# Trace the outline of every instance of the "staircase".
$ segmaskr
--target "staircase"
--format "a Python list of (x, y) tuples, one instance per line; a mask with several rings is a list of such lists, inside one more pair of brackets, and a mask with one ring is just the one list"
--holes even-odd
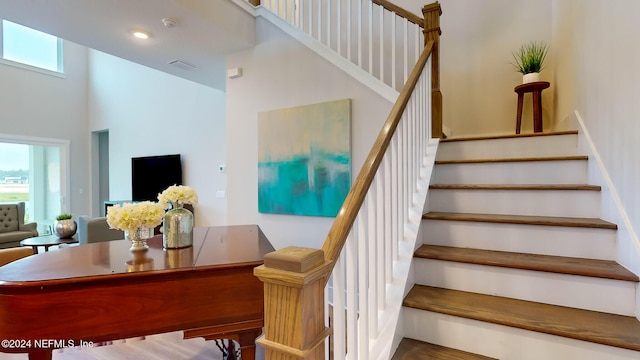
[(413, 262), (415, 283), (404, 299), (403, 314), (405, 337), (392, 359), (584, 359), (640, 359), (640, 322), (635, 318), (638, 277), (615, 262), (616, 225), (600, 219), (600, 187), (586, 184), (588, 158), (577, 153), (577, 131), (564, 132), (482, 138), (448, 139), (441, 142), (427, 200), (428, 211), (422, 221), (423, 245), (417, 245)]

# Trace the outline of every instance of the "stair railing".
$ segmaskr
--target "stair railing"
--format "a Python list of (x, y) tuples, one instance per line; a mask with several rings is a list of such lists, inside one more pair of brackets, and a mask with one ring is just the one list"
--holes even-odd
[[(435, 155), (431, 146), (433, 103), (437, 75), (433, 74), (437, 39), (426, 41), (432, 32), (439, 34), (439, 21), (434, 23), (430, 12), (441, 14), (438, 3), (428, 6), (429, 23), (425, 23), (425, 46), (408, 76), (403, 88), (338, 214), (321, 249), (288, 247), (266, 255), (263, 265), (253, 271), (264, 283), (265, 313), (265, 333), (258, 341), (265, 349), (267, 359), (326, 359), (360, 359), (389, 358), (400, 310), (411, 257), (424, 204), (428, 182), (427, 159)], [(327, 324), (325, 314), (331, 303), (333, 311), (332, 324)], [(331, 342), (324, 341), (331, 333)]]
[(422, 18), (385, 0), (262, 0), (261, 5), (366, 71), (397, 91), (399, 91), (408, 78), (409, 72), (416, 63), (424, 44), (422, 37), (424, 22)]

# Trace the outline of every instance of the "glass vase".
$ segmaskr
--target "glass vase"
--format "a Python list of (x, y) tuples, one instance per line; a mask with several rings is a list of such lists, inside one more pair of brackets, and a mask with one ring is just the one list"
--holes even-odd
[(140, 227), (132, 231), (125, 231), (125, 238), (132, 242), (132, 246), (130, 247), (130, 251), (146, 251), (149, 247), (147, 243), (147, 239), (153, 236), (153, 228), (145, 227)]
[(184, 208), (181, 203), (172, 203), (172, 209), (166, 212), (163, 222), (163, 245), (165, 249), (176, 249), (188, 247), (193, 245), (193, 213), (187, 209)]

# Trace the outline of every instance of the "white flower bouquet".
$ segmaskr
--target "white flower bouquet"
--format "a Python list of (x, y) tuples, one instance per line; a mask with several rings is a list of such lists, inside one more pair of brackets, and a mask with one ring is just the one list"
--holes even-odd
[(159, 203), (147, 201), (136, 203), (125, 203), (121, 206), (117, 204), (109, 207), (107, 210), (107, 222), (111, 228), (118, 229), (132, 233), (141, 227), (154, 228), (162, 223), (165, 212), (164, 205)]
[(159, 202), (163, 205), (165, 209), (168, 209), (170, 203), (172, 208), (176, 208), (177, 207), (185, 204), (196, 205), (198, 202), (198, 196), (195, 190), (189, 186), (177, 185), (173, 185), (164, 190), (163, 192), (158, 195)]

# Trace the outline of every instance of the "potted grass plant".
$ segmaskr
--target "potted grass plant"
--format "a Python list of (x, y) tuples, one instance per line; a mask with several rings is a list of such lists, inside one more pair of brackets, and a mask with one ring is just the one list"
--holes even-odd
[(77, 229), (77, 224), (72, 218), (72, 214), (64, 213), (57, 216), (54, 225), (53, 230), (56, 235), (60, 238), (70, 238), (76, 233)]
[(514, 60), (513, 64), (517, 71), (523, 74), (523, 83), (539, 81), (539, 74), (543, 67), (548, 49), (546, 43), (533, 41), (521, 46), (517, 52), (512, 53)]

